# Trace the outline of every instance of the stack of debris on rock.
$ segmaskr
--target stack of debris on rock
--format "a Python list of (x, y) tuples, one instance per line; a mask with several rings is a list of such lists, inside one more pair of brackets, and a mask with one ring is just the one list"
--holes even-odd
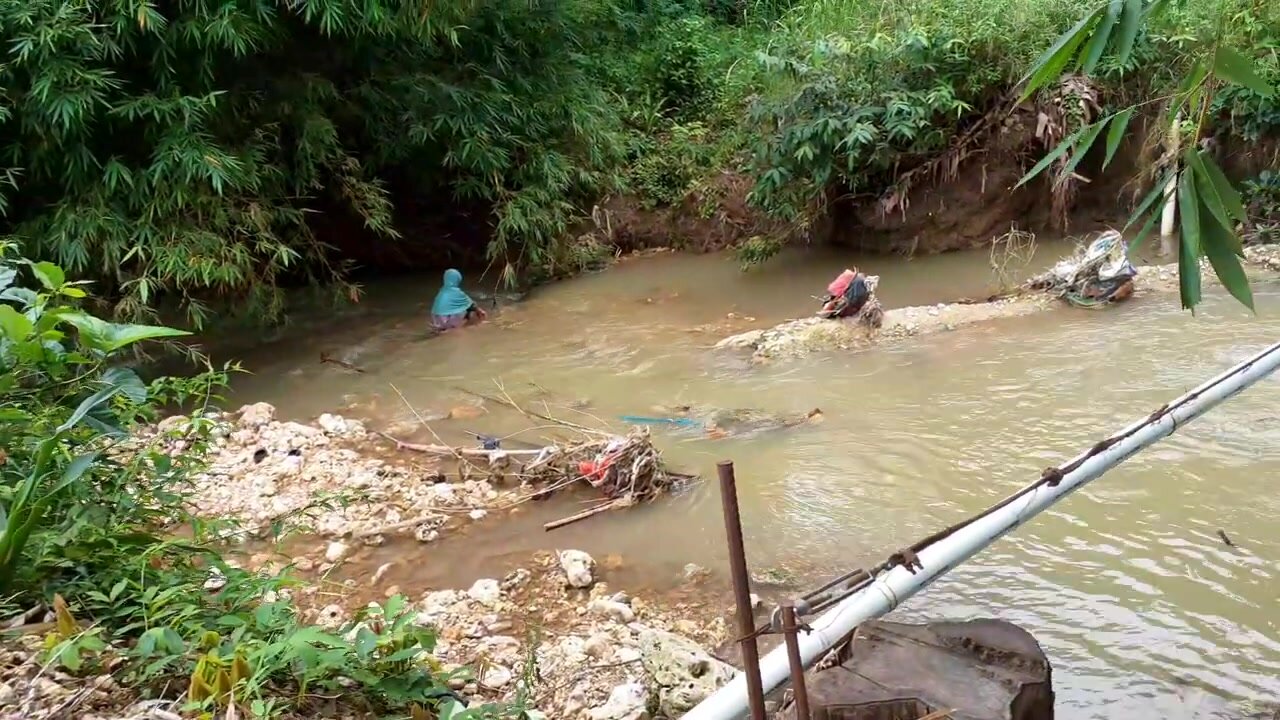
[(1091, 243), (1078, 249), (1075, 254), (1058, 262), (1051, 270), (1028, 281), (1024, 287), (1029, 290), (1041, 290), (1057, 296), (1077, 307), (1095, 308), (1126, 299), (1132, 295), (1137, 271), (1128, 258), (1126, 244), (1120, 233), (1108, 230)]
[(528, 477), (548, 483), (558, 483), (567, 478), (580, 478), (599, 490), (608, 498), (633, 502), (651, 499), (671, 489), (674, 485), (689, 480), (691, 476), (671, 471), (664, 466), (660, 451), (653, 445), (648, 428), (637, 428), (627, 435), (592, 439), (565, 446), (550, 446), (543, 449), (534, 460), (524, 467), (524, 472)]
[(563, 488), (585, 483), (599, 491), (607, 499), (604, 503), (562, 521), (547, 524), (549, 529), (590, 516), (607, 509), (627, 506), (654, 498), (692, 480), (694, 476), (673, 471), (666, 467), (646, 428), (636, 428), (623, 437), (584, 429), (577, 440), (556, 442), (537, 449), (502, 449), (491, 441), (483, 448), (458, 448), (441, 445), (423, 445), (396, 441), (397, 448), (454, 457), (464, 465), (483, 461), (483, 466), (496, 479), (515, 478), (531, 490), (529, 499), (542, 499)]

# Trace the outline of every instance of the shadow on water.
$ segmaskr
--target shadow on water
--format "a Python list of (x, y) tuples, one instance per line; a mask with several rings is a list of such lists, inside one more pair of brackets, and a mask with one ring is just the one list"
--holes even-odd
[[(724, 257), (657, 257), (540, 290), (524, 303), (503, 308), (492, 323), (437, 340), (418, 343), (434, 284), (398, 282), (373, 292), (358, 316), (293, 335), (243, 357), (253, 375), (238, 379), (236, 398), (273, 402), (284, 416), (307, 418), (335, 410), (364, 418), (374, 427), (406, 426), (414, 418), (391, 385), (426, 417), (444, 417), (451, 407), (476, 402), (456, 386), (493, 392), (497, 380), (516, 397), (542, 397), (553, 411), (583, 422), (584, 413), (607, 420), (675, 403), (799, 413), (821, 406), (826, 420), (809, 428), (717, 442), (659, 430), (658, 443), (671, 463), (712, 477), (716, 460), (732, 457), (737, 466), (748, 553), (754, 568), (774, 568), (806, 585), (866, 563), (992, 503), (1061, 461), (1275, 339), (1280, 332), (1280, 285), (1257, 285), (1257, 317), (1213, 291), (1195, 317), (1179, 310), (1175, 296), (1145, 296), (1102, 313), (1059, 309), (932, 336), (873, 352), (823, 354), (797, 362), (756, 367), (708, 348), (724, 335), (813, 312), (813, 298), (847, 264), (880, 275), (886, 305), (934, 303), (992, 290), (986, 253), (915, 259), (866, 259), (815, 250), (744, 275)], [(905, 618), (993, 616), (1021, 623), (1037, 635), (1053, 660), (1062, 718), (1241, 718), (1247, 705), (1280, 698), (1279, 496), (1272, 481), (1280, 467), (1280, 387), (1268, 380), (1127, 463), (956, 570), (897, 612)], [(541, 523), (573, 512), (571, 500), (528, 507), (511, 518), (480, 524), (468, 534), (424, 546), (398, 540), (370, 552), (367, 569), (394, 558), (403, 565), (403, 585), (462, 586), (478, 576), (498, 576), (533, 550), (577, 547), (600, 557), (620, 555), (630, 583), (657, 587), (677, 581), (686, 562), (721, 569), (726, 561), (715, 484), (706, 482), (683, 495), (544, 533)], [(431, 421), (434, 430), (449, 441), (469, 442), (468, 433), (511, 434), (530, 425), (516, 414), (489, 406), (477, 419)], [(366, 371), (359, 374), (317, 361), (321, 351), (335, 352)], [(1047, 267), (1060, 253), (1046, 251), (1034, 263)], [(1218, 529), (1227, 531), (1239, 547), (1223, 546)], [(517, 436), (537, 443), (545, 428)]]

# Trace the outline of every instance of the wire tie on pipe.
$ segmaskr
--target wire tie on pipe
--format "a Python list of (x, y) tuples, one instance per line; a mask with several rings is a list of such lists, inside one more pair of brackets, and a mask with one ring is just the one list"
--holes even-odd
[(1049, 467), (1042, 472), (1041, 481), (1049, 487), (1056, 487), (1062, 481), (1064, 474), (1062, 470), (1056, 467)]
[(890, 556), (890, 565), (900, 565), (906, 568), (911, 574), (915, 575), (917, 569), (924, 570), (916, 553), (909, 547), (901, 550)]

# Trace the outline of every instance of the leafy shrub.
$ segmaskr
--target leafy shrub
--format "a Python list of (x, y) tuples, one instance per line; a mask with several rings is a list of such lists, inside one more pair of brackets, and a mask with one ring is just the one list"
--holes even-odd
[(803, 57), (761, 56), (767, 67), (791, 79), (790, 91), (758, 100), (751, 109), (751, 121), (762, 132), (755, 156), (758, 177), (751, 198), (754, 203), (782, 217), (798, 218), (819, 202), (830, 187), (846, 193), (878, 191), (906, 158), (926, 156), (941, 150), (959, 127), (959, 121), (976, 109), (958, 90), (970, 65), (967, 45), (951, 39), (909, 33), (899, 38), (857, 46), (836, 38), (815, 43)]
[(1280, 173), (1269, 169), (1242, 184), (1242, 196), (1246, 206), (1248, 218), (1243, 236), (1244, 241), (1251, 244), (1269, 244), (1280, 243)]
[(651, 57), (653, 79), (664, 105), (677, 115), (697, 117), (713, 99), (716, 86), (710, 72), (712, 45), (707, 41), (712, 37), (706, 20), (699, 17), (685, 17), (658, 28), (658, 41)]
[(706, 129), (701, 123), (675, 124), (631, 169), (629, 178), (631, 187), (648, 207), (677, 205), (685, 198), (694, 182), (709, 170), (710, 151), (705, 141)]

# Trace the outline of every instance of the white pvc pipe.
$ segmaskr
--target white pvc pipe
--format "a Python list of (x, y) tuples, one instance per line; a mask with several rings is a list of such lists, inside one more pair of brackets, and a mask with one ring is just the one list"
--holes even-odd
[(1175, 171), (1169, 179), (1164, 192), (1165, 202), (1163, 208), (1161, 221), (1160, 254), (1164, 256), (1171, 255), (1175, 246), (1176, 214), (1177, 204), (1176, 191), (1180, 173)]
[[(1231, 368), (1169, 404), (1169, 410), (1158, 417), (1136, 421), (1114, 437), (1124, 437), (1109, 448), (1090, 457), (1087, 451), (1071, 461), (1087, 458), (1055, 486), (1040, 483), (1020, 498), (982, 517), (918, 552), (921, 568), (913, 574), (905, 568), (897, 565), (811, 623), (812, 632), (798, 634), (801, 660), (808, 667), (863, 622), (884, 615), (952, 569), (1053, 504), (1140, 451), (1166, 437), (1215, 406), (1280, 368), (1280, 342), (1254, 357)], [(738, 720), (748, 709), (745, 675), (739, 672), (734, 679), (683, 716), (684, 720)], [(761, 660), (761, 676), (766, 694), (789, 679), (789, 661), (784, 647), (779, 647)]]
[(1161, 224), (1160, 254), (1166, 256), (1172, 253), (1176, 244), (1174, 234), (1176, 229), (1177, 189), (1180, 173), (1177, 169), (1179, 165), (1180, 130), (1182, 115), (1177, 113), (1166, 138), (1166, 148), (1172, 164), (1175, 169), (1166, 185), (1164, 192), (1164, 204), (1162, 213)]

